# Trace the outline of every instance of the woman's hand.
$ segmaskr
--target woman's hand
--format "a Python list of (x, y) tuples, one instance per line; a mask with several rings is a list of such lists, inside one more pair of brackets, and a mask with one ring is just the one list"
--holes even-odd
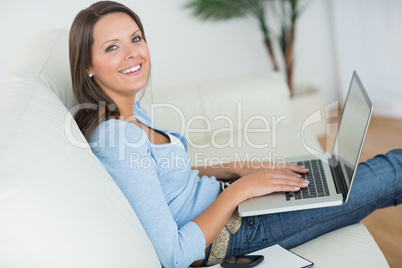
[[(243, 172), (248, 173), (228, 186), (209, 207), (196, 217), (193, 221), (199, 226), (203, 233), (208, 247), (214, 240), (228, 221), (237, 207), (239, 203), (253, 197), (269, 194), (273, 192), (286, 191), (296, 191), (303, 187), (307, 187), (308, 182), (301, 178), (297, 172), (304, 173), (308, 171), (305, 168), (290, 164), (283, 166), (277, 164), (273, 165), (274, 169), (261, 165), (267, 162), (263, 162), (258, 166), (249, 166), (246, 170), (243, 165)], [(228, 178), (228, 175), (233, 175), (233, 178), (239, 177), (235, 166), (229, 166), (229, 168), (223, 167), (216, 169), (204, 167), (202, 171), (212, 174), (215, 170), (215, 174), (226, 175), (221, 178)], [(231, 162), (230, 165), (241, 162)]]
[(286, 169), (298, 173), (306, 173), (309, 171), (304, 167), (289, 163), (282, 163), (260, 162), (246, 161), (238, 162), (234, 162), (222, 163), (218, 165), (208, 166), (192, 167), (192, 169), (198, 169), (200, 177), (205, 176), (209, 177), (214, 176), (217, 178), (234, 179), (245, 176), (257, 171), (267, 169), (276, 169), (274, 170), (282, 169)]
[(304, 168), (293, 164), (287, 164), (287, 166), (282, 168), (266, 168), (261, 167), (232, 183), (229, 187), (238, 188), (238, 191), (241, 192), (241, 200), (243, 201), (253, 197), (256, 197), (269, 194), (275, 192), (297, 191), (301, 188), (307, 187), (309, 182), (301, 178), (301, 176), (297, 172), (304, 173), (308, 171)]
[(283, 163), (261, 162), (254, 162), (248, 161), (246, 162), (234, 162), (230, 163), (233, 167), (234, 170), (236, 170), (239, 177), (243, 177), (254, 172), (265, 169), (271, 169), (275, 170), (280, 169), (286, 169), (292, 171), (296, 173), (306, 173), (309, 171), (303, 166), (299, 166), (295, 164), (289, 163)]

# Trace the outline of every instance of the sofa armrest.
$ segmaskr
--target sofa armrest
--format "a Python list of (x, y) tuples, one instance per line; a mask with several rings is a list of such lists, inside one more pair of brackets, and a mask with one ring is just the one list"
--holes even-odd
[(358, 223), (328, 233), (292, 249), (291, 251), (304, 257), (314, 262), (314, 267), (320, 268), (321, 267), (352, 267), (357, 268), (362, 267), (389, 267), (389, 266), (384, 256), (375, 241), (366, 228), (362, 223)]

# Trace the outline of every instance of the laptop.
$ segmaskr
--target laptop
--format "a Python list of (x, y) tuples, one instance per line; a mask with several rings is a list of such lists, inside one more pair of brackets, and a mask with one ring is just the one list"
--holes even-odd
[(286, 162), (295, 163), (306, 166), (309, 170), (308, 174), (302, 175), (311, 182), (308, 187), (297, 192), (279, 192), (259, 197), (249, 199), (239, 204), (238, 210), (241, 217), (308, 209), (340, 205), (347, 202), (350, 194), (358, 163), (363, 146), (373, 109), (372, 104), (356, 72), (354, 72), (342, 113), (335, 142), (331, 153), (326, 153), (286, 159)]

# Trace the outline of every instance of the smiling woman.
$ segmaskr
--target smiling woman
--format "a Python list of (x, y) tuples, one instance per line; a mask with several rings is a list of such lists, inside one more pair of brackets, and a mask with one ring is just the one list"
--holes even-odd
[[(354, 192), (347, 204), (342, 206), (277, 214), (260, 215), (240, 218), (236, 210), (238, 205), (247, 199), (279, 192), (294, 192), (307, 187), (309, 182), (300, 175), (309, 171), (304, 167), (288, 163), (256, 163), (248, 161), (230, 162), (223, 165), (191, 168), (187, 140), (182, 134), (156, 126), (136, 98), (137, 93), (147, 84), (150, 66), (150, 58), (143, 27), (137, 15), (125, 6), (111, 1), (101, 1), (80, 12), (72, 24), (69, 38), (71, 72), (75, 96), (82, 107), (75, 116), (81, 130), (89, 142), (92, 150), (119, 187), (136, 214), (153, 245), (163, 267), (187, 267), (191, 264), (196, 265), (221, 263), (225, 258), (249, 253), (276, 244), (291, 248), (330, 231), (358, 221), (377, 208), (401, 203), (402, 176), (394, 170), (402, 171), (402, 150), (396, 150), (361, 164), (356, 174)], [(234, 179), (229, 186), (223, 187), (217, 178)]]
[[(139, 17), (131, 10), (121, 4), (105, 1), (101, 1), (78, 13), (71, 27), (69, 40), (70, 66), (74, 93), (79, 103), (84, 104), (96, 104), (98, 109), (82, 109), (77, 112), (75, 118), (82, 132), (89, 137), (100, 123), (111, 118), (118, 118), (122, 116), (127, 119), (132, 115), (135, 96), (147, 83), (150, 67), (149, 52), (143, 27)], [(131, 107), (127, 107), (126, 103), (131, 103)]]

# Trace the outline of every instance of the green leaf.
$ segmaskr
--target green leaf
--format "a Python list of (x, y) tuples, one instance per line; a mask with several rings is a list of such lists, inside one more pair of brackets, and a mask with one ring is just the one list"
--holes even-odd
[(204, 20), (213, 20), (217, 21), (222, 20), (226, 20), (238, 17), (243, 17), (250, 13), (253, 7), (247, 0), (191, 0), (183, 7), (193, 10), (192, 14)]

